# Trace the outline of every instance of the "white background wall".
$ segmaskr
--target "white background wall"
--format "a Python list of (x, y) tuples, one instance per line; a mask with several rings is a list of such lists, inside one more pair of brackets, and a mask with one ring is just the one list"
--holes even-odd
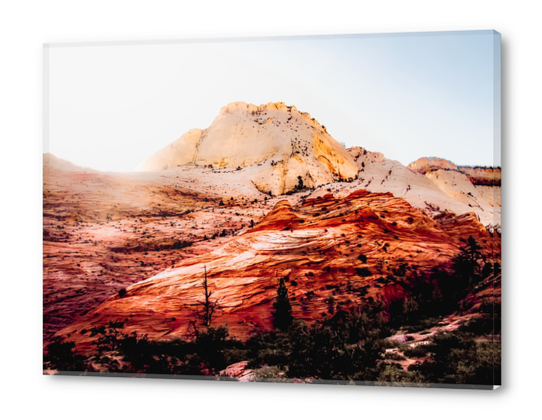
[[(124, 418), (340, 418), (537, 418), (540, 414), (537, 386), (540, 372), (541, 279), (539, 238), (540, 180), (537, 176), (540, 152), (541, 70), (539, 16), (535, 1), (468, 1), (438, 2), (429, 0), (365, 1), (178, 1), (25, 1), (16, 2), (1, 2), (0, 11), (0, 154), (1, 163), (0, 298), (0, 415), (5, 419)], [(504, 387), (495, 392), (286, 385), (60, 377), (41, 376), (41, 108), (41, 43), (54, 42), (160, 39), (194, 37), (286, 35), (450, 30), (495, 29), (503, 34), (503, 97), (504, 279)]]

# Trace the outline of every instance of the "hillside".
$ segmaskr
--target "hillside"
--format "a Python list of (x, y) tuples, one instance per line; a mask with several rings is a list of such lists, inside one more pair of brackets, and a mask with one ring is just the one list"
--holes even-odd
[[(477, 346), (492, 353), (500, 339), (500, 329), (494, 330), (500, 299), (500, 168), (461, 167), (442, 159), (422, 158), (408, 166), (358, 146), (346, 149), (309, 115), (280, 103), (258, 106), (236, 103), (225, 106), (207, 130), (194, 129), (149, 158), (134, 172), (104, 172), (82, 167), (48, 153), (43, 156), (43, 334), (46, 371), (122, 372), (215, 375), (241, 365), (249, 377), (260, 378), (259, 367), (275, 377), (342, 378), (356, 368), (358, 378), (388, 378), (389, 373), (417, 382), (421, 376), (408, 370), (430, 360), (427, 349), (415, 350), (455, 330), (461, 339), (461, 351)], [(282, 331), (280, 349), (274, 315), (280, 281), (284, 284), (287, 302), (298, 330)], [(331, 364), (342, 373), (319, 370), (304, 352), (349, 354), (349, 369), (337, 358)], [(299, 338), (320, 340), (323, 333), (329, 347), (312, 344), (295, 345), (299, 358), (290, 359), (288, 347)], [(204, 321), (205, 278), (213, 311), (209, 325)], [(345, 326), (358, 323), (357, 333), (351, 336)], [(363, 347), (367, 333), (377, 348)], [(474, 362), (487, 374), (483, 355)], [(359, 361), (370, 352), (373, 367)], [(209, 356), (208, 348), (216, 349), (220, 357)], [(282, 351), (281, 362), (274, 356)], [(221, 346), (230, 347), (226, 355)]]
[(274, 300), (279, 276), (288, 276), (294, 317), (310, 323), (330, 313), (353, 306), (360, 296), (389, 303), (405, 293), (402, 283), (393, 275), (429, 271), (436, 265), (447, 265), (470, 235), (483, 246), (483, 253), (490, 258), (501, 259), (499, 255), (492, 256), (494, 239), (472, 213), (458, 217), (451, 215), (437, 222), (411, 206), (404, 200), (389, 194), (376, 194), (360, 190), (343, 199), (335, 198), (330, 194), (316, 199), (308, 199), (296, 206), (283, 199), (254, 227), (238, 234), (206, 253), (186, 259), (144, 281), (127, 287), (124, 295), (114, 295), (58, 334), (75, 342), (79, 349), (89, 349), (93, 340), (88, 331), (109, 321), (123, 321), (126, 333), (147, 334), (150, 339), (186, 337), (190, 321), (194, 319), (203, 295), (203, 272), (207, 269), (210, 289), (221, 307), (214, 321), (218, 325), (227, 323), (232, 336), (244, 339), (257, 329), (269, 330), (272, 326), (271, 306)]
[[(253, 177), (263, 176), (262, 169), (276, 168), (268, 160), (247, 156), (242, 161), (230, 152), (222, 157), (222, 167), (216, 162), (205, 166), (192, 163), (160, 170), (125, 173), (103, 172), (77, 166), (49, 153), (44, 155), (44, 231), (44, 338), (49, 337), (122, 289), (153, 276), (183, 260), (207, 253), (266, 216), (284, 196), (273, 197), (258, 190)], [(428, 159), (420, 160), (412, 170), (375, 152), (356, 147), (345, 150), (329, 137), (336, 153), (348, 153), (347, 165), (358, 174), (354, 180), (339, 182), (335, 179), (323, 179), (326, 183), (316, 188), (308, 188), (306, 176), (302, 189), (297, 192), (295, 185), (287, 197), (292, 206), (298, 206), (305, 199), (319, 199), (330, 194), (342, 200), (359, 189), (376, 193), (392, 193), (434, 220), (455, 215), (472, 214), (484, 225), (498, 225), (500, 221), (500, 187), (473, 184), (466, 174), (453, 170), (453, 163), (433, 162), (427, 171)], [(237, 103), (224, 108), (215, 123), (230, 126), (232, 120), (256, 113), (255, 118), (273, 118), (280, 123), (286, 117), (304, 126), (303, 133), (328, 136), (320, 125), (292, 107), (286, 107), (279, 103), (256, 108)], [(321, 165), (315, 170), (313, 153), (300, 167), (308, 173), (321, 173)], [(291, 138), (285, 142), (273, 137), (278, 131), (270, 127), (266, 139), (292, 146)], [(164, 150), (165, 159), (180, 159), (175, 153), (168, 155)], [(287, 158), (287, 166), (295, 165)], [(152, 156), (147, 162), (157, 162)]]

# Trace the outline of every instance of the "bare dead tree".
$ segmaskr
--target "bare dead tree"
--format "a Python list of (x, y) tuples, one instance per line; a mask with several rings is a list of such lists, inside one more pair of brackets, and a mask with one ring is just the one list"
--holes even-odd
[(211, 325), (213, 315), (214, 315), (215, 311), (219, 309), (218, 300), (211, 301), (209, 298), (214, 294), (208, 290), (206, 266), (204, 264), (204, 283), (203, 281), (205, 301), (198, 301), (203, 307), (203, 314), (198, 313), (198, 317), (202, 320), (205, 326), (208, 327)]
[(205, 264), (204, 267), (204, 280), (203, 282), (205, 301), (196, 301), (203, 306), (203, 310), (196, 309), (195, 318), (189, 321), (185, 337), (188, 339), (193, 339), (198, 337), (199, 333), (198, 324), (202, 323), (205, 327), (209, 328), (211, 325), (213, 317), (216, 311), (220, 310), (219, 300), (211, 300), (210, 297), (214, 294), (208, 290), (207, 272)]

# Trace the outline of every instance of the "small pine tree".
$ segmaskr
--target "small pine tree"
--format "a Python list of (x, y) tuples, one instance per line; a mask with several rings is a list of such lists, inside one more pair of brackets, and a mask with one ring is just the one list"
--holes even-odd
[(272, 305), (276, 312), (273, 312), (273, 322), (274, 328), (283, 331), (287, 330), (292, 323), (293, 319), (291, 306), (288, 295), (288, 291), (285, 282), (289, 277), (281, 277), (279, 285), (277, 292), (277, 297), (276, 302)]
[(471, 235), (469, 236), (466, 246), (460, 249), (460, 253), (453, 259), (453, 268), (456, 275), (464, 278), (470, 287), (474, 286), (479, 281), (480, 261), (483, 261), (483, 257), (480, 251), (482, 248)]

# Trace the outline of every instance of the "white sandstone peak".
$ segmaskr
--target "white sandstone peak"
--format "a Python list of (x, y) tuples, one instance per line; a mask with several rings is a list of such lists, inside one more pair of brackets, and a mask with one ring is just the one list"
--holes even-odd
[(148, 158), (138, 169), (142, 171), (159, 171), (179, 166), (192, 165), (219, 168), (246, 169), (247, 175), (260, 191), (280, 195), (295, 189), (300, 177), (304, 185), (310, 187), (317, 186), (340, 180), (350, 180), (356, 177), (359, 169), (354, 160), (345, 148), (328, 134), (326, 129), (307, 113), (300, 113), (295, 106), (287, 106), (284, 102), (270, 103), (258, 106), (241, 102), (234, 102), (222, 107), (219, 114), (206, 130), (191, 130), (172, 143)]

